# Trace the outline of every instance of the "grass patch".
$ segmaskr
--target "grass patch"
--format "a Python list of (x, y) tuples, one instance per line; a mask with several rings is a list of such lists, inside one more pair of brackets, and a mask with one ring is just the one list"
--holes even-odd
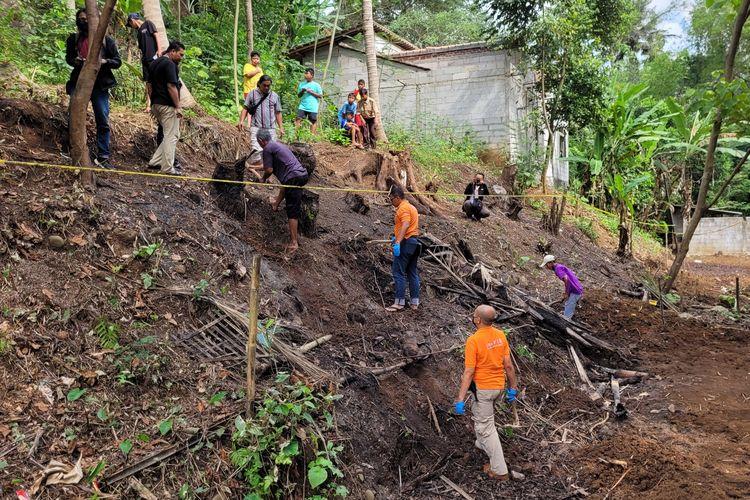
[(598, 235), (591, 220), (580, 217), (575, 218), (575, 226), (582, 232), (594, 243), (596, 243), (598, 239)]

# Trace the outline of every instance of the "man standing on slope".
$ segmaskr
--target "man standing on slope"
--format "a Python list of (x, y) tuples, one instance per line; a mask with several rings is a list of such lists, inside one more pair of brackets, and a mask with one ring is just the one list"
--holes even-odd
[(258, 79), (257, 88), (248, 93), (237, 126), (239, 130), (243, 130), (246, 119), (250, 116), (250, 137), (252, 150), (247, 162), (257, 168), (262, 162), (262, 155), (263, 149), (260, 145), (257, 136), (260, 131), (268, 131), (272, 140), (276, 140), (276, 131), (274, 127), (278, 126), (278, 137), (283, 137), (284, 133), (281, 102), (278, 94), (271, 90), (272, 80), (270, 76), (264, 75)]
[[(139, 13), (132, 13), (127, 16), (126, 26), (136, 30), (138, 47), (141, 52), (142, 78), (145, 83), (146, 99), (146, 112), (150, 114), (151, 108), (150, 95), (148, 87), (149, 86), (150, 66), (159, 56), (165, 48), (160, 46), (156, 27), (152, 21), (143, 21)], [(161, 129), (157, 137), (162, 135)], [(157, 145), (162, 141), (158, 138)]]
[[(115, 168), (109, 163), (110, 151), (110, 136), (109, 115), (110, 107), (109, 103), (110, 91), (117, 83), (112, 70), (121, 67), (121, 58), (115, 40), (109, 36), (105, 36), (100, 54), (93, 56), (101, 58), (101, 66), (97, 73), (91, 96), (91, 101), (94, 114), (97, 132), (97, 156), (94, 163), (104, 168)], [(66, 91), (68, 95), (72, 95), (76, 87), (80, 73), (85, 61), (89, 56), (89, 34), (86, 9), (81, 7), (76, 13), (76, 24), (78, 31), (67, 38), (66, 45), (66, 63), (74, 68), (66, 85)]]
[(303, 119), (307, 119), (311, 124), (311, 131), (314, 135), (316, 132), (319, 107), (323, 91), (321, 86), (317, 82), (313, 81), (314, 73), (314, 68), (306, 68), (304, 75), (306, 81), (299, 84), (297, 91), (298, 96), (301, 98), (297, 113), (295, 120), (295, 128), (299, 127)]
[(263, 181), (267, 181), (271, 175), (275, 175), (282, 185), (293, 186), (289, 188), (281, 187), (278, 196), (272, 202), (272, 210), (277, 211), (282, 200), (286, 199), (286, 210), (290, 235), (290, 242), (287, 248), (287, 254), (293, 254), (298, 248), (298, 220), (301, 214), (302, 188), (309, 181), (308, 172), (286, 145), (273, 141), (271, 132), (267, 129), (261, 129), (257, 134), (257, 140), (263, 151), (263, 166), (264, 170)]
[(184, 57), (185, 46), (177, 41), (172, 41), (163, 55), (153, 62), (150, 68), (150, 82), (152, 114), (164, 131), (164, 137), (149, 162), (149, 168), (160, 168), (161, 172), (173, 175), (182, 175), (181, 169), (175, 165), (175, 158), (176, 148), (180, 135), (180, 121), (183, 115), (180, 103), (180, 90), (182, 85), (179, 76), (179, 65)]
[(394, 185), (390, 191), (390, 202), (396, 209), (395, 216), (394, 235), (391, 239), (393, 243), (393, 256), (392, 271), (395, 287), (395, 303), (385, 309), (389, 312), (402, 311), (406, 306), (406, 283), (408, 278), (410, 297), (410, 309), (415, 310), (419, 308), (420, 282), (417, 264), (421, 249), (421, 245), (418, 239), (419, 231), (419, 216), (416, 208), (404, 199), (405, 194), (401, 187)]
[(574, 272), (565, 266), (561, 264), (556, 263), (556, 257), (553, 255), (546, 255), (541, 263), (540, 268), (546, 267), (549, 270), (554, 271), (557, 277), (564, 282), (564, 310), (563, 315), (570, 320), (574, 315), (577, 304), (583, 293), (583, 288)]
[(465, 414), (464, 401), (471, 386), (476, 400), (472, 409), (472, 417), (476, 437), (475, 446), (485, 452), (491, 461), (485, 465), (483, 470), (491, 478), (506, 482), (509, 478), (508, 469), (494, 419), (494, 402), (505, 392), (509, 403), (514, 402), (518, 393), (516, 376), (510, 355), (510, 349), (504, 332), (492, 326), (497, 312), (489, 305), (480, 305), (475, 310), (472, 321), (478, 330), (466, 340), (465, 351), (465, 366), (458, 395), (454, 405), (455, 414), (461, 415)]

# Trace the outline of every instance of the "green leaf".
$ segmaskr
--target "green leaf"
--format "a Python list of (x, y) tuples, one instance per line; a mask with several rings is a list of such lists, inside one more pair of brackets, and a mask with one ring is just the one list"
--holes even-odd
[(235, 419), (235, 426), (237, 430), (240, 434), (244, 433), (246, 429), (246, 423), (240, 414)]
[(79, 388), (75, 388), (70, 390), (67, 394), (67, 399), (70, 403), (77, 400), (87, 392), (87, 389)]
[(7, 466), (8, 464), (6, 461), (0, 460), (0, 471), (4, 470)]
[(225, 391), (219, 391), (210, 398), (208, 402), (211, 405), (217, 405), (221, 403), (225, 398), (227, 396), (227, 392)]
[(316, 488), (322, 484), (326, 481), (328, 477), (328, 473), (323, 467), (314, 466), (309, 468), (308, 475), (308, 479), (312, 488)]
[(104, 422), (108, 420), (109, 419), (109, 415), (107, 413), (106, 409), (102, 407), (98, 410), (96, 415), (98, 419)]
[(106, 467), (106, 461), (102, 460), (97, 463), (96, 466), (88, 470), (86, 477), (86, 482), (91, 483), (103, 472)]
[(173, 422), (171, 418), (161, 421), (158, 425), (158, 429), (160, 432), (162, 436), (167, 434), (172, 430), (173, 426)]
[(141, 433), (137, 435), (136, 438), (139, 442), (146, 443), (150, 441), (150, 437), (149, 435), (144, 433)]
[(119, 448), (122, 453), (127, 457), (129, 453), (132, 449), (133, 448), (133, 444), (131, 440), (128, 439), (120, 443)]

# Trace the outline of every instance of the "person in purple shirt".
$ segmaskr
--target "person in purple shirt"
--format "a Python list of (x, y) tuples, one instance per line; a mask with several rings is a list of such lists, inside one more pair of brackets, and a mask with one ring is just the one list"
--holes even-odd
[(583, 288), (574, 272), (562, 264), (556, 263), (556, 259), (554, 255), (546, 255), (539, 267), (548, 269), (555, 272), (555, 274), (560, 280), (564, 282), (565, 289), (564, 304), (564, 316), (569, 319), (573, 318), (577, 304), (583, 293)]
[(298, 248), (298, 220), (301, 214), (302, 188), (309, 181), (308, 172), (286, 145), (273, 141), (271, 133), (268, 129), (260, 129), (257, 134), (257, 141), (263, 151), (262, 155), (264, 172), (263, 181), (267, 181), (270, 176), (274, 175), (282, 185), (291, 187), (281, 187), (278, 196), (272, 202), (273, 211), (277, 211), (282, 200), (286, 199), (286, 210), (290, 234), (290, 242), (287, 248), (287, 253), (292, 255)]

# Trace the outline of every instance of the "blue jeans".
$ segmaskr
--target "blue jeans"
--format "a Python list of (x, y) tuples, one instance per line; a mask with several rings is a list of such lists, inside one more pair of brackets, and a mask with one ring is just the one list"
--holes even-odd
[(395, 303), (401, 305), (405, 305), (406, 282), (408, 277), (411, 304), (419, 305), (420, 280), (417, 266), (419, 254), (419, 241), (415, 236), (402, 241), (400, 247), (400, 255), (393, 258), (392, 269), (392, 273), (395, 285)]
[(583, 295), (579, 294), (571, 293), (564, 303), (564, 311), (563, 315), (570, 320), (573, 316), (578, 302)]
[(92, 92), (91, 101), (94, 114), (97, 132), (97, 159), (107, 159), (110, 155), (110, 137), (109, 114), (110, 109), (109, 100), (109, 90), (99, 90), (95, 88)]

